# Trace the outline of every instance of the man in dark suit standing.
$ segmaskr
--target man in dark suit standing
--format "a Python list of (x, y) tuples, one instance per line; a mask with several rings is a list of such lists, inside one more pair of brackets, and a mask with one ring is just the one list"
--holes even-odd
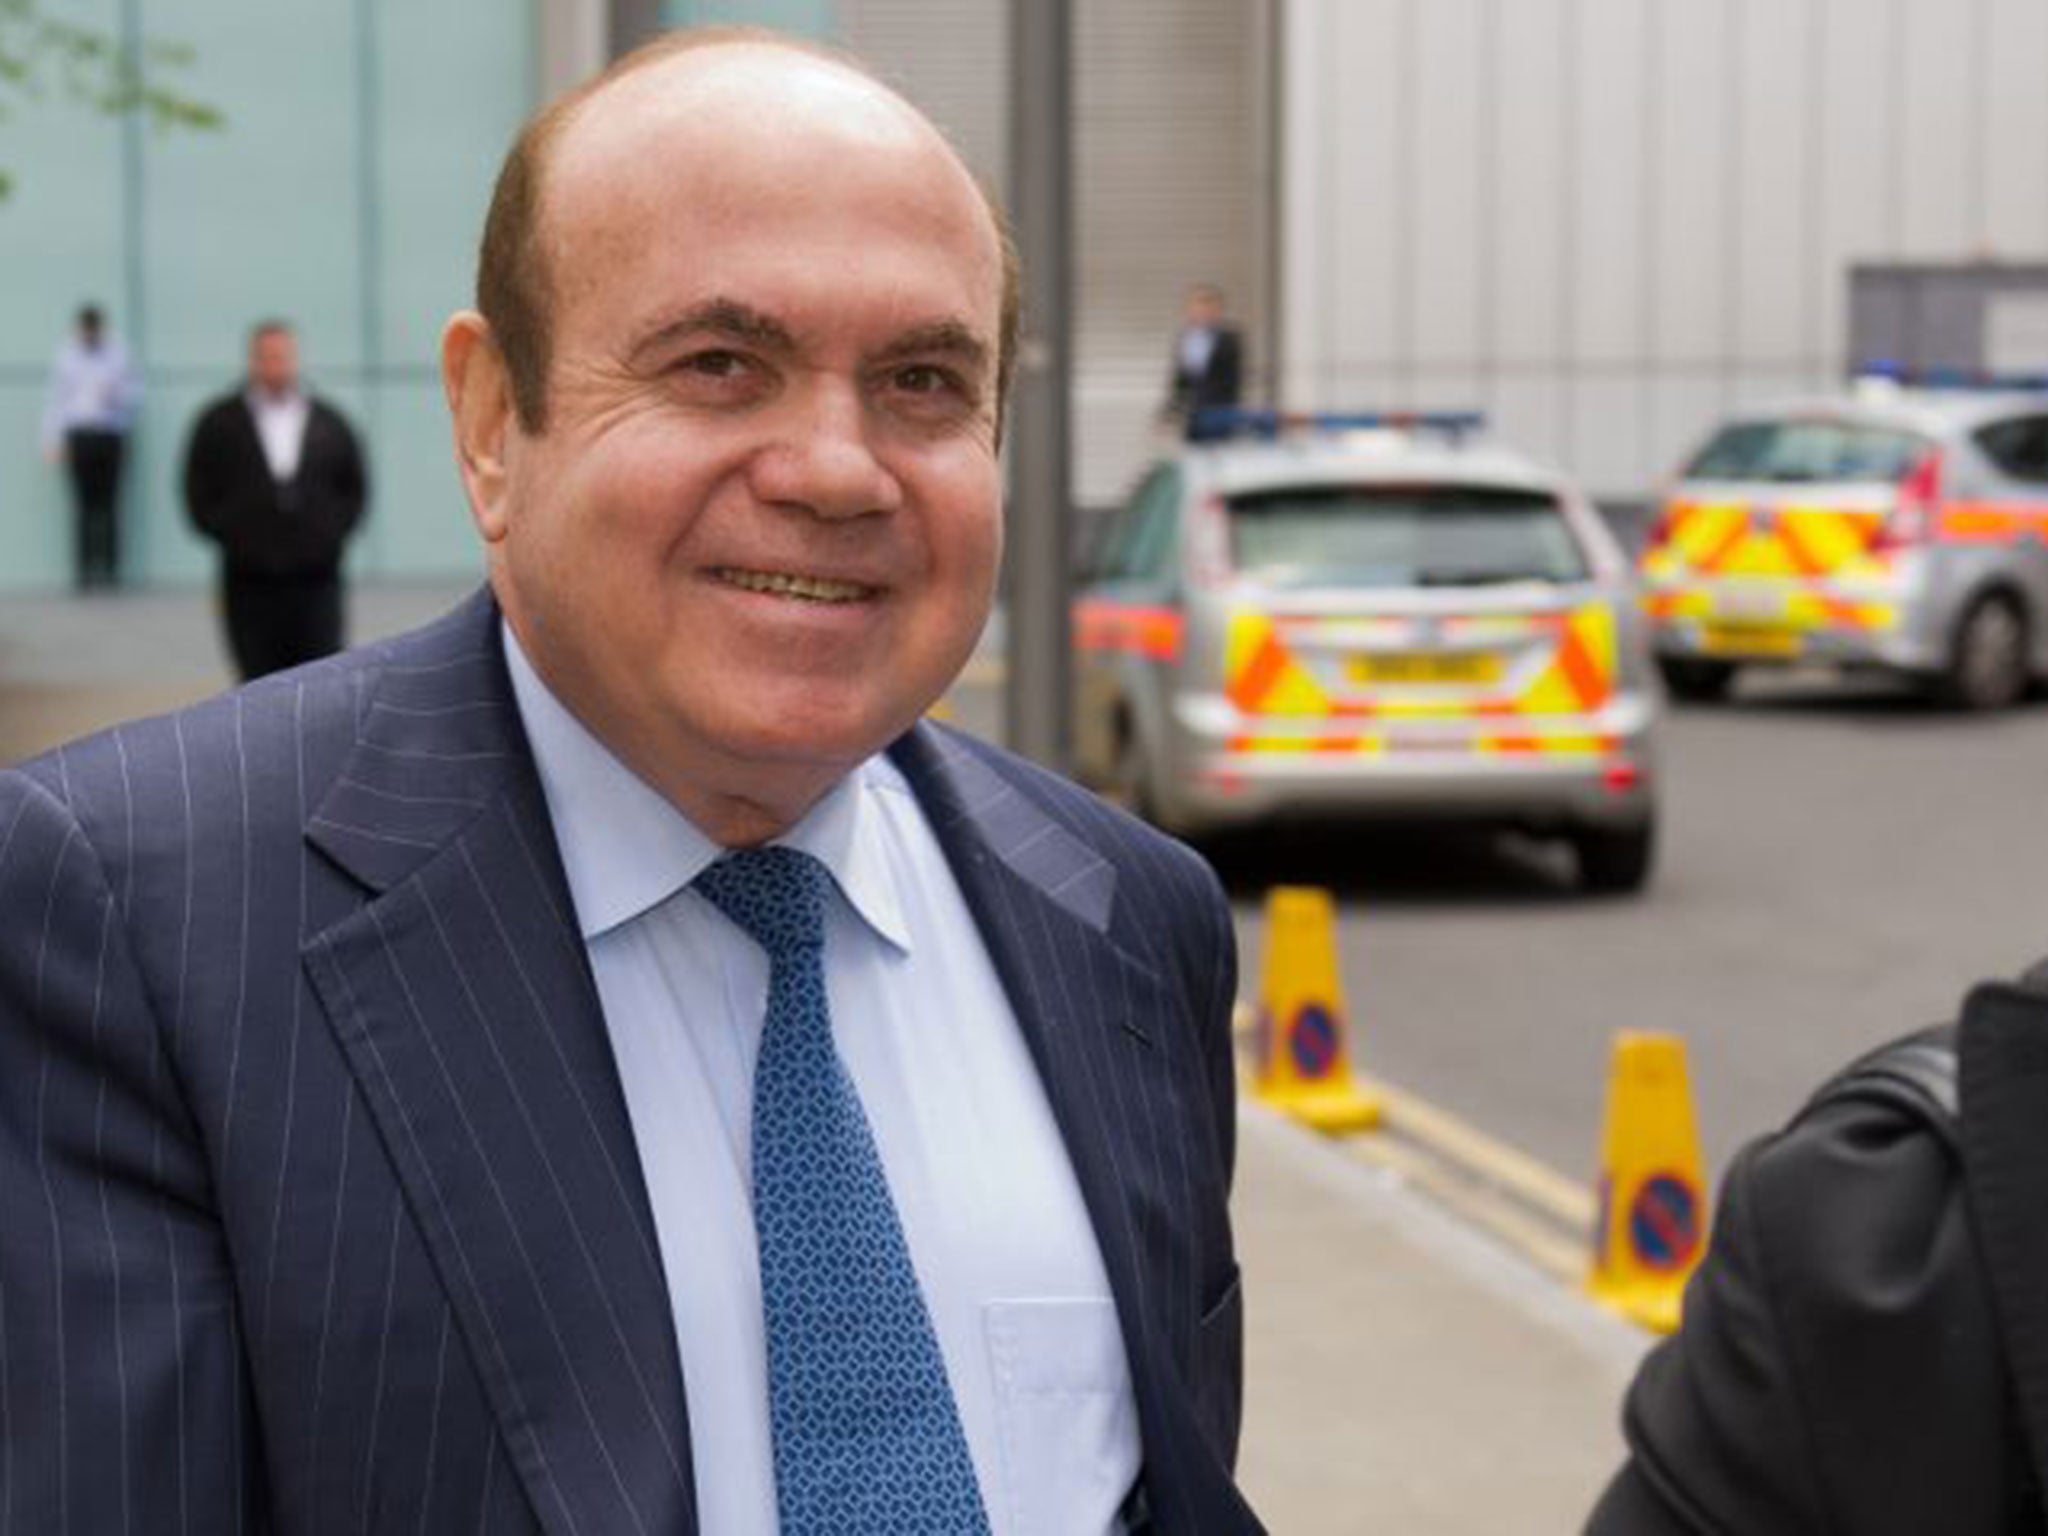
[(512, 148), (486, 218), (476, 307), (447, 324), (441, 359), (460, 469), (490, 585), (439, 623), (0, 772), (0, 1361), (0, 1505), (19, 1531), (951, 1536), (1257, 1533), (1232, 1479), (1241, 1392), (1241, 1302), (1226, 1205), (1234, 1152), (1231, 918), (1213, 874), (1187, 850), (1043, 770), (921, 718), (969, 656), (990, 607), (1001, 543), (1000, 419), (1016, 331), (1016, 270), (996, 212), (938, 132), (906, 102), (840, 57), (764, 33), (719, 31), (662, 38), (537, 115)]
[(1213, 425), (1202, 418), (1203, 410), (1238, 406), (1241, 396), (1242, 348), (1239, 330), (1227, 322), (1224, 294), (1212, 284), (1197, 284), (1188, 291), (1184, 312), (1184, 323), (1175, 340), (1165, 415), (1180, 422), (1188, 440), (1198, 441), (1218, 435)]
[(188, 515), (199, 531), (222, 547), (222, 609), (231, 651), (242, 678), (249, 680), (341, 650), (344, 632), (341, 566), (345, 541), (362, 516), (368, 493), (363, 457), (354, 432), (335, 407), (301, 388), (295, 333), (281, 320), (265, 320), (249, 336), (247, 375), (241, 388), (209, 402), (195, 423), (186, 451), (183, 484)]

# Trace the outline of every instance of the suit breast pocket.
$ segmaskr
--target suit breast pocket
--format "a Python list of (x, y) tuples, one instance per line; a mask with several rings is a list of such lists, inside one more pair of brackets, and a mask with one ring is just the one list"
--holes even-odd
[(1107, 1298), (999, 1301), (986, 1303), (982, 1314), (995, 1393), (1009, 1531), (1016, 1536), (1106, 1536), (1121, 1529), (1117, 1513), (1141, 1470), (1140, 1438), (1123, 1337), (1114, 1303)]

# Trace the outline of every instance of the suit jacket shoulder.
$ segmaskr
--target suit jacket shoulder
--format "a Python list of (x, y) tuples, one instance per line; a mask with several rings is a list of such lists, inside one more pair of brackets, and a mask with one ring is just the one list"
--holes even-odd
[[(1213, 1010), (1219, 991), (1235, 997), (1235, 944), (1227, 900), (1212, 867), (1195, 851), (1056, 773), (1022, 756), (946, 727), (927, 723), (893, 750), (934, 821), (970, 819), (997, 830), (1016, 824), (1016, 859), (1025, 870), (1038, 869), (1099, 917), (1109, 933), (1158, 970), (1187, 984), (1188, 1018), (1204, 1017)], [(1000, 802), (1009, 795), (1032, 814), (1016, 817), (1000, 815)], [(1056, 827), (1063, 838), (1046, 837), (1043, 825)]]

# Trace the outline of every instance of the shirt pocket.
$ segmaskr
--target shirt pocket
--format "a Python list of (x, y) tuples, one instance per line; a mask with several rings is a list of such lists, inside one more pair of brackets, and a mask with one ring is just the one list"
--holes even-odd
[(983, 1309), (1002, 1458), (1008, 1536), (1107, 1536), (1120, 1530), (1119, 1509), (1139, 1474), (1142, 1451), (1123, 1338), (1114, 1303), (1107, 1298), (992, 1300)]

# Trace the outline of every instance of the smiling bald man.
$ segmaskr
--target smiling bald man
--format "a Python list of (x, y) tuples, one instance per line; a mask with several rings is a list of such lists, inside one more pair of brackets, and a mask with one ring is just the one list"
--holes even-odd
[(475, 309), (450, 320), (441, 347), (457, 460), (490, 571), (487, 589), (429, 628), (70, 746), (0, 779), (0, 1402), (7, 1425), (0, 1508), (35, 1532), (980, 1533), (1257, 1532), (1232, 1480), (1241, 1398), (1241, 1304), (1226, 1209), (1234, 1141), (1231, 924), (1213, 874), (1186, 850), (1017, 758), (920, 719), (968, 658), (989, 611), (1001, 551), (1000, 420), (1016, 329), (1016, 271), (999, 215), (932, 124), (848, 59), (758, 31), (669, 35), (538, 113), (511, 149), (486, 220)]

